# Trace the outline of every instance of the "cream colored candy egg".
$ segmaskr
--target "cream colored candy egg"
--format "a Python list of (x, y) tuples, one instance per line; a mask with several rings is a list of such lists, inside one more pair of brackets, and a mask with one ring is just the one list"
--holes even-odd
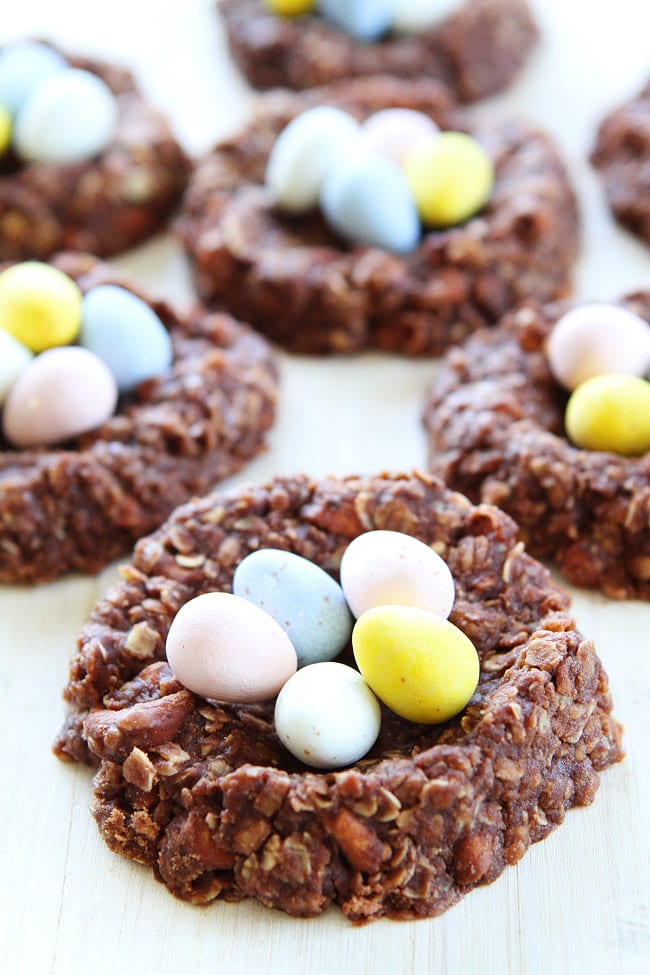
[(442, 132), (425, 145), (418, 146), (407, 155), (403, 163), (405, 173), (415, 199), (420, 218), (428, 227), (448, 227), (464, 222), (482, 208), (488, 200), (494, 184), (494, 170), (491, 160), (477, 140), (462, 132)]
[(479, 674), (479, 659), (472, 642), (453, 623), (425, 610), (404, 606), (377, 606), (363, 614), (358, 620), (353, 631), (352, 640), (355, 659), (361, 673), (374, 692), (390, 709), (407, 720), (425, 723), (438, 723), (450, 719), (466, 706), (477, 686)]
[(166, 644), (167, 659), (176, 678), (190, 690), (203, 697), (226, 702), (254, 702), (273, 698), (296, 670), (298, 657), (287, 634), (270, 615), (244, 598), (225, 592), (211, 592), (196, 597), (181, 607), (170, 627)]
[(377, 738), (381, 724), (381, 711), (378, 701), (361, 675), (355, 669), (340, 663), (331, 661), (312, 664), (300, 670), (284, 685), (277, 698), (275, 709), (275, 723), (278, 736), (287, 749), (302, 762), (316, 768), (338, 768), (352, 764), (368, 752)]
[(283, 16), (290, 17), (299, 16), (309, 12), (316, 6), (316, 0), (264, 0), (265, 5), (274, 13)]
[(650, 368), (650, 324), (639, 316), (624, 308), (604, 303), (594, 303), (579, 306), (566, 313), (556, 323), (548, 339), (546, 348), (549, 366), (556, 380), (567, 389), (572, 390), (591, 377), (606, 373), (620, 373), (638, 376), (644, 376)]
[(71, 343), (77, 336), (81, 323), (82, 294), (76, 283), (60, 270), (45, 263), (30, 261), (13, 265), (0, 273), (0, 327), (8, 332), (34, 352), (39, 352), (52, 347)]
[(0, 329), (0, 404), (2, 404), (10, 388), (21, 373), (29, 364), (33, 357), (29, 349), (4, 330)]
[(393, 28), (397, 31), (408, 33), (417, 33), (434, 26), (459, 9), (464, 4), (465, 0), (394, 0), (395, 6), (393, 18)]
[(341, 585), (352, 612), (357, 618), (373, 607), (384, 604), (412, 606), (427, 610), (445, 618), (449, 615), (454, 601), (454, 583), (450, 570), (442, 558), (429, 546), (418, 539), (401, 532), (378, 530), (361, 534), (348, 545), (342, 557), (340, 569)]
[(63, 442), (93, 429), (110, 417), (117, 402), (117, 388), (115, 379), (101, 360), (90, 351), (77, 347), (62, 347), (47, 350), (35, 358), (20, 374), (10, 389), (5, 401), (2, 420), (5, 437), (15, 446), (25, 448), (46, 446)]
[(572, 394), (567, 405), (565, 420), (567, 434), (577, 446), (588, 450), (609, 451), (624, 455), (634, 456), (650, 452), (650, 382), (636, 376), (617, 374), (606, 374), (592, 377), (580, 385)]

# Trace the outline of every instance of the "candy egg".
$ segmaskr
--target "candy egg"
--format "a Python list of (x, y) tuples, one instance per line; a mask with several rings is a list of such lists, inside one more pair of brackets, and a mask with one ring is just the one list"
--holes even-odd
[(0, 105), (0, 156), (5, 152), (11, 143), (12, 127), (12, 120), (9, 112)]
[(424, 146), (417, 147), (404, 158), (404, 170), (415, 199), (418, 211), (422, 220), (427, 226), (436, 227), (451, 226), (465, 221), (483, 207), (490, 195), (494, 181), (494, 170), (490, 158), (477, 141), (470, 136), (460, 132), (442, 132)]
[(226, 702), (254, 702), (273, 698), (296, 670), (296, 653), (284, 630), (269, 615), (249, 601), (230, 593), (210, 592), (194, 598), (181, 607), (171, 624), (166, 641), (167, 659), (175, 676), (190, 690), (203, 697)]
[(435, 25), (459, 9), (463, 4), (464, 0), (394, 0), (393, 27), (397, 31), (407, 33), (417, 33)]
[(352, 631), (353, 621), (341, 588), (323, 569), (306, 559), (292, 553), (276, 549), (263, 549), (249, 554), (236, 568), (233, 579), (233, 593), (250, 601), (268, 613), (287, 633), (296, 651), (299, 666), (332, 659), (340, 653), (349, 640)]
[(639, 376), (644, 376), (650, 367), (650, 324), (629, 310), (609, 304), (594, 303), (577, 307), (562, 316), (555, 325), (549, 337), (546, 348), (549, 366), (556, 380), (566, 388), (572, 390), (591, 377), (606, 373), (621, 373)]
[(8, 391), (22, 371), (27, 367), (33, 358), (31, 352), (6, 331), (0, 329), (0, 405), (4, 400)]
[(69, 343), (75, 339), (80, 327), (82, 294), (76, 283), (60, 270), (44, 263), (30, 261), (10, 266), (0, 273), (0, 327), (8, 332), (34, 352), (40, 352), (48, 348)]
[(343, 31), (360, 41), (372, 41), (378, 39), (388, 31), (392, 22), (394, 7), (394, 0), (317, 0), (320, 13)]
[(381, 725), (381, 711), (378, 701), (362, 677), (355, 669), (337, 662), (324, 662), (310, 665), (300, 670), (284, 685), (277, 698), (275, 709), (275, 722), (277, 734), (286, 748), (302, 762), (316, 768), (338, 768), (352, 764), (368, 752), (378, 737)]
[(299, 212), (308, 210), (317, 204), (322, 181), (333, 159), (340, 155), (344, 147), (357, 140), (359, 136), (358, 122), (345, 112), (328, 106), (320, 106), (308, 110), (295, 117), (282, 131), (276, 140), (269, 156), (265, 175), (267, 185), (274, 196), (278, 206), (290, 212)]
[(385, 530), (378, 530), (361, 534), (348, 545), (342, 557), (340, 568), (341, 585), (353, 614), (358, 617), (373, 607), (384, 604), (412, 606), (427, 610), (444, 618), (449, 615), (454, 601), (454, 582), (447, 564), (433, 549), (418, 539), (400, 532)]
[(63, 442), (88, 431), (103, 423), (113, 413), (117, 400), (117, 390), (114, 378), (101, 360), (89, 351), (75, 346), (50, 349), (34, 359), (14, 382), (5, 401), (3, 413), (3, 428), (6, 438), (16, 446), (25, 448), (45, 446)]
[(16, 113), (31, 93), (53, 75), (67, 67), (66, 61), (56, 51), (41, 43), (30, 41), (19, 41), (7, 45), (0, 53), (0, 103), (12, 116)]
[(169, 334), (157, 315), (149, 305), (130, 291), (116, 285), (101, 285), (90, 290), (84, 297), (82, 303), (82, 321), (79, 337), (80, 344), (92, 351), (104, 361), (113, 374), (121, 391), (130, 390), (146, 379), (160, 374), (169, 368), (173, 359), (172, 343)]
[(291, 17), (302, 15), (312, 10), (316, 4), (316, 0), (264, 0), (265, 4), (272, 12), (282, 16)]
[(108, 87), (98, 76), (80, 69), (67, 69), (53, 74), (34, 90), (22, 105), (15, 119), (14, 144), (18, 155), (27, 162), (42, 162), (56, 164), (69, 164), (87, 160), (102, 152), (113, 138), (117, 119), (117, 107), (115, 97)]
[(590, 450), (609, 451), (625, 455), (640, 455), (650, 450), (650, 383), (641, 377), (618, 374), (606, 374), (592, 377), (577, 387), (569, 399), (566, 410), (565, 423), (568, 436), (579, 447)]
[(439, 131), (437, 126), (430, 117), (421, 112), (400, 108), (393, 108), (379, 111), (369, 116), (361, 125), (361, 135), (369, 152), (386, 156), (399, 164), (415, 148), (431, 140)]
[(437, 723), (445, 721), (457, 714), (469, 701), (477, 685), (479, 673), (478, 655), (471, 641), (453, 624), (426, 610), (404, 606), (377, 606), (363, 614), (357, 621), (352, 636), (354, 655), (362, 675), (375, 693), (391, 710), (410, 721), (426, 723)]
[(379, 247), (399, 253), (406, 253), (415, 247), (420, 237), (420, 225), (414, 201), (403, 173), (398, 165), (386, 157), (358, 152), (348, 152), (332, 163), (323, 181), (320, 197), (321, 208), (328, 224), (342, 236), (353, 243)]

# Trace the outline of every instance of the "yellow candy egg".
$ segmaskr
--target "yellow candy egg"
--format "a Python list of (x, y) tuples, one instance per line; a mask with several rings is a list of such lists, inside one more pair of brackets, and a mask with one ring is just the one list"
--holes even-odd
[(265, 4), (272, 12), (282, 16), (292, 17), (302, 15), (311, 11), (316, 6), (316, 0), (265, 0)]
[(7, 110), (0, 106), (0, 156), (4, 153), (10, 145), (12, 132), (12, 125), (11, 116)]
[(405, 158), (403, 164), (405, 173), (415, 199), (417, 209), (424, 224), (431, 227), (446, 227), (461, 223), (481, 209), (489, 198), (494, 182), (494, 170), (491, 160), (480, 144), (469, 135), (458, 132), (442, 132), (426, 143), (415, 148)]
[(568, 402), (565, 417), (565, 425), (568, 436), (579, 447), (590, 450), (609, 451), (624, 455), (640, 455), (650, 450), (650, 382), (639, 377), (620, 374), (604, 374), (588, 379), (575, 389)]
[(463, 709), (470, 699), (477, 685), (479, 674), (478, 655), (471, 641), (452, 623), (428, 611), (412, 607), (383, 605), (370, 609), (359, 618), (353, 630), (352, 642), (355, 659), (362, 675), (375, 694), (393, 711), (410, 721), (426, 723), (439, 723), (447, 720)]
[(47, 264), (33, 261), (13, 265), (0, 274), (0, 326), (34, 352), (40, 352), (52, 347), (69, 344), (74, 341), (80, 329), (82, 294), (76, 283), (61, 271)]

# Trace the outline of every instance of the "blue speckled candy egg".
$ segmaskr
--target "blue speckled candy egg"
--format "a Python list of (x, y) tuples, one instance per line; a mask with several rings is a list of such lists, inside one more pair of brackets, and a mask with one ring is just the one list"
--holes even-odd
[(46, 45), (31, 41), (19, 41), (7, 45), (0, 53), (0, 104), (13, 116), (34, 90), (52, 75), (66, 68), (66, 63), (62, 56)]
[(323, 182), (320, 199), (321, 208), (326, 220), (334, 230), (353, 243), (375, 246), (399, 253), (406, 253), (415, 247), (420, 237), (420, 223), (414, 199), (403, 172), (394, 161), (385, 157), (361, 152), (351, 152), (344, 155), (333, 163)]
[(173, 357), (172, 343), (169, 334), (157, 315), (149, 305), (130, 291), (115, 285), (100, 285), (87, 292), (82, 301), (82, 322), (79, 337), (80, 344), (100, 357), (114, 375), (120, 391), (128, 391), (143, 381), (163, 373), (171, 365)]
[(233, 580), (233, 593), (250, 601), (263, 609), (279, 623), (291, 639), (297, 653), (299, 666), (331, 660), (340, 653), (350, 638), (353, 624), (352, 618), (340, 586), (319, 566), (295, 554), (276, 549), (262, 549), (248, 555), (237, 567)]
[(319, 0), (318, 7), (322, 15), (346, 33), (362, 41), (372, 41), (378, 39), (388, 31), (391, 25), (394, 13), (395, 0)]

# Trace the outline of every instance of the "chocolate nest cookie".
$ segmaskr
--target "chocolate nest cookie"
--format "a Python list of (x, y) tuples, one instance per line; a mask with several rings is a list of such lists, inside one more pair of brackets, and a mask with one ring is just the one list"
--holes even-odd
[[(517, 521), (525, 544), (535, 556), (553, 558), (567, 578), (576, 585), (597, 588), (610, 597), (650, 599), (650, 455), (626, 457), (610, 453), (578, 449), (570, 444), (564, 433), (564, 413), (568, 395), (551, 376), (545, 351), (546, 338), (567, 307), (558, 303), (544, 307), (527, 305), (508, 316), (496, 330), (483, 330), (470, 338), (463, 347), (449, 351), (426, 402), (423, 418), (429, 439), (431, 469), (475, 501), (497, 504)], [(629, 296), (620, 304), (650, 320), (650, 291)]]
[(603, 182), (608, 205), (618, 221), (650, 245), (650, 81), (636, 98), (612, 112), (604, 121), (599, 130), (595, 147), (591, 156), (591, 162), (599, 172)]
[(379, 42), (363, 43), (344, 33), (316, 14), (294, 18), (281, 17), (271, 12), (261, 0), (220, 0), (218, 7), (224, 23), (231, 52), (238, 65), (252, 85), (258, 88), (285, 87), (301, 89), (327, 84), (340, 79), (385, 73), (407, 78), (435, 78), (445, 83), (462, 101), (474, 101), (495, 93), (506, 87), (522, 68), (537, 40), (537, 31), (526, 0), (466, 0), (457, 11), (435, 26), (416, 34), (390, 34)]
[(101, 78), (116, 96), (118, 117), (114, 137), (103, 153), (89, 161), (69, 164), (23, 164), (9, 151), (0, 160), (0, 261), (14, 261), (29, 258), (46, 258), (57, 251), (69, 249), (89, 252), (104, 257), (124, 251), (162, 229), (179, 201), (192, 167), (161, 113), (147, 103), (139, 92), (131, 73), (98, 61), (66, 56), (69, 66), (89, 71)]
[[(65, 695), (71, 711), (55, 747), (59, 757), (96, 764), (93, 814), (110, 849), (149, 865), (176, 896), (199, 904), (250, 897), (294, 915), (317, 915), (334, 902), (353, 920), (424, 917), (442, 913), (476, 885), (490, 883), (563, 820), (567, 808), (592, 802), (599, 783), (598, 772), (622, 757), (619, 726), (612, 717), (607, 678), (591, 642), (580, 635), (567, 611), (569, 596), (551, 581), (548, 571), (525, 552), (513, 522), (495, 507), (474, 505), (427, 474), (312, 481), (301, 475), (234, 492), (217, 493), (181, 507), (160, 530), (139, 542), (120, 583), (100, 602), (80, 636)], [(252, 550), (279, 546), (314, 561), (336, 576), (342, 553), (352, 538), (370, 529), (391, 529), (410, 534), (433, 546), (447, 561), (455, 580), (456, 598), (450, 619), (474, 641), (481, 661), (480, 685), (460, 716), (440, 726), (413, 724), (385, 710), (379, 739), (367, 757), (343, 772), (308, 771), (282, 747), (274, 731), (273, 704), (223, 705), (197, 697), (174, 679), (165, 658), (166, 635), (177, 610), (193, 597), (211, 590), (230, 591), (235, 566)]]
[(147, 301), (171, 333), (174, 359), (169, 372), (140, 384), (133, 393), (120, 399), (117, 413), (100, 427), (66, 444), (66, 449), (45, 448), (28, 450), (11, 449), (0, 435), (0, 581), (12, 583), (44, 582), (71, 570), (94, 572), (130, 549), (134, 540), (159, 525), (175, 506), (234, 472), (264, 447), (264, 437), (275, 416), (276, 370), (268, 344), (246, 326), (223, 314), (210, 314), (200, 307), (181, 315), (164, 301), (154, 301), (90, 256), (70, 253), (59, 255), (51, 262), (73, 278), (84, 292), (100, 284), (119, 283)]
[[(523, 123), (487, 121), (453, 108), (444, 89), (432, 81), (408, 82), (384, 77), (352, 81), (300, 94), (276, 91), (260, 96), (255, 118), (241, 134), (217, 147), (199, 163), (186, 194), (178, 231), (192, 259), (197, 290), (206, 304), (226, 307), (293, 353), (352, 353), (371, 347), (413, 355), (436, 355), (482, 325), (493, 323), (525, 296), (547, 301), (568, 293), (571, 268), (577, 252), (577, 215), (574, 197), (558, 154), (547, 137)], [(278, 134), (294, 116), (321, 103), (341, 108), (361, 120), (385, 107), (404, 107), (424, 112), (443, 128), (467, 129), (481, 141), (496, 165), (496, 184), (484, 211), (461, 226), (425, 233), (416, 249), (403, 257), (377, 248), (343, 245), (318, 212), (289, 217), (278, 212), (263, 182), (267, 158)]]

